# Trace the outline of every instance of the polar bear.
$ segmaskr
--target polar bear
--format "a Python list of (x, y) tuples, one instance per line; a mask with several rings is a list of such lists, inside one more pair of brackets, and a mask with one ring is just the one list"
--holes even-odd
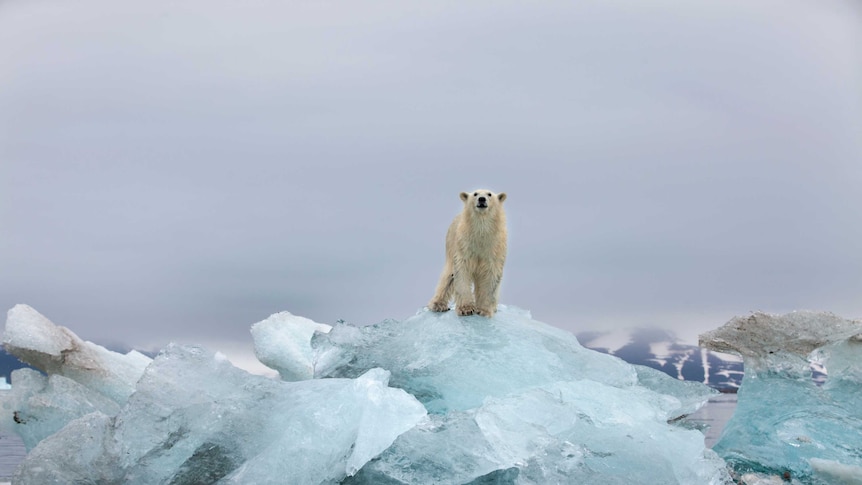
[(452, 222), (446, 235), (446, 260), (441, 277), (434, 296), (427, 306), (433, 312), (444, 312), (449, 310), (449, 300), (454, 296), (457, 313), (462, 316), (475, 314), (487, 317), (494, 316), (498, 302), (500, 285), (507, 252), (507, 239), (506, 218), (502, 203), (506, 200), (506, 193), (495, 194), (491, 191), (482, 189), (471, 193), (461, 192), (460, 197), (464, 204), (464, 209)]

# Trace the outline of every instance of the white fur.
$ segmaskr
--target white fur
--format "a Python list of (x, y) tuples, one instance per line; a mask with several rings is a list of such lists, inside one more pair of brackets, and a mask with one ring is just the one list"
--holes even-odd
[[(477, 190), (471, 193), (460, 193), (465, 208), (453, 221), (448, 230), (446, 238), (446, 262), (434, 296), (427, 307), (434, 312), (449, 311), (449, 300), (454, 296), (456, 308), (459, 315), (470, 315), (475, 314), (489, 317), (493, 316), (496, 310), (507, 249), (507, 235), (505, 211), (502, 204), (506, 197), (505, 193), (495, 194), (488, 190)], [(486, 207), (481, 207), (480, 198), (484, 198)]]

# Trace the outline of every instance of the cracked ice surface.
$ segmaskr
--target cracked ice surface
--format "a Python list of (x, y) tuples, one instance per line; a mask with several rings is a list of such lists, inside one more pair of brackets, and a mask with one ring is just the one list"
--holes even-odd
[[(0, 394), (1, 424), (27, 437), (30, 452), (17, 471), (14, 483), (154, 483), (189, 484), (233, 483), (454, 484), (636, 483), (724, 484), (730, 480), (722, 460), (704, 446), (702, 433), (669, 423), (703, 404), (713, 392), (701, 384), (680, 382), (651, 369), (627, 364), (619, 359), (583, 348), (573, 335), (532, 319), (528, 312), (505, 306), (492, 319), (422, 312), (402, 322), (390, 321), (367, 327), (321, 325), (283, 311), (252, 327), (258, 358), (279, 371), (284, 380), (251, 375), (231, 365), (223, 355), (195, 346), (168, 345), (133, 381), (106, 381), (117, 358), (87, 344), (34, 311), (16, 309), (7, 320), (7, 340), (18, 344), (9, 346), (48, 368), (48, 378), (32, 370), (14, 373), (12, 390)], [(80, 348), (102, 359), (82, 367), (65, 355)]]
[[(862, 323), (841, 318), (830, 313), (794, 312), (783, 315), (757, 314), (734, 318), (724, 326), (700, 336), (701, 345), (712, 350), (737, 353), (744, 358), (745, 374), (738, 396), (738, 406), (715, 449), (739, 472), (760, 472), (781, 476), (787, 473), (794, 479), (811, 484), (862, 483), (862, 345)], [(828, 376), (821, 386), (812, 379), (812, 361), (826, 369)]]
[[(697, 409), (712, 393), (702, 384), (681, 382), (647, 367), (629, 365), (615, 357), (585, 349), (572, 334), (537, 321), (526, 311), (502, 305), (494, 318), (458, 317), (453, 312), (439, 313), (424, 311), (402, 322), (388, 321), (362, 328), (341, 324), (297, 342), (311, 358), (315, 378), (356, 376), (376, 366), (392, 371), (391, 383), (417, 397), (431, 413), (428, 420), (399, 437), (389, 449), (343, 483), (355, 484), (578, 483), (628, 484), (637, 483), (724, 483), (728, 479), (722, 462), (703, 446), (703, 434), (672, 425), (668, 421)], [(284, 319), (268, 331), (291, 333), (291, 319)], [(279, 362), (278, 368), (288, 367), (290, 362)]]
[[(170, 345), (153, 360), (134, 385), (134, 392), (122, 406), (103, 396), (106, 375), (111, 375), (110, 369), (91, 365), (84, 370), (73, 363), (75, 372), (66, 371), (63, 360), (46, 357), (35, 362), (48, 362), (53, 373), (47, 378), (32, 370), (15, 371), (11, 391), (0, 395), (4, 427), (21, 434), (32, 448), (17, 471), (13, 484), (76, 483), (206, 484), (211, 483), (334, 483), (353, 473), (392, 444), (395, 438), (421, 421), (426, 414), (424, 407), (405, 391), (388, 387), (389, 372), (373, 368), (356, 378), (287, 382), (252, 375), (231, 365), (225, 357), (199, 347)], [(13, 352), (26, 347), (25, 355), (53, 355), (79, 339), (66, 329), (60, 329), (32, 310), (10, 312), (7, 322), (7, 342), (23, 328), (30, 334), (26, 346), (13, 346)], [(115, 395), (128, 384), (120, 383), (105, 395)], [(39, 326), (26, 327), (35, 320)], [(23, 314), (25, 322), (15, 321)]]

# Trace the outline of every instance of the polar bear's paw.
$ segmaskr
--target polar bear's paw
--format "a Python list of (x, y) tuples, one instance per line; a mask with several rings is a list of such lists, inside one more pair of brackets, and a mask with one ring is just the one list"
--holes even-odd
[(482, 308), (475, 310), (475, 314), (485, 317), (490, 318), (494, 316), (495, 310), (494, 308)]
[(478, 311), (476, 307), (473, 303), (469, 303), (465, 304), (457, 306), (457, 312), (459, 316), (467, 316), (476, 314)]
[(433, 312), (444, 312), (449, 311), (449, 307), (448, 302), (434, 301), (429, 304), (428, 308)]

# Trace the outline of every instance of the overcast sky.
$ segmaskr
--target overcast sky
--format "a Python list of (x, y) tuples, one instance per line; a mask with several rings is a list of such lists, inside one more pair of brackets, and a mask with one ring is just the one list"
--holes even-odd
[(525, 2), (519, 1), (207, 1), (3, 0), (0, 4), (0, 308), (27, 303), (86, 339), (158, 349), (170, 341), (203, 343), (221, 350), (250, 345), (249, 325), (283, 309), (327, 324), (342, 319), (359, 325), (409, 317), (430, 300), (443, 264), (445, 229), (462, 206), (457, 193), (478, 188), (506, 191), (510, 238), (501, 302), (531, 310), (535, 318), (573, 331), (648, 324), (671, 328), (686, 340), (750, 311), (829, 310), (852, 319), (862, 315), (862, 10), (854, 0)]

